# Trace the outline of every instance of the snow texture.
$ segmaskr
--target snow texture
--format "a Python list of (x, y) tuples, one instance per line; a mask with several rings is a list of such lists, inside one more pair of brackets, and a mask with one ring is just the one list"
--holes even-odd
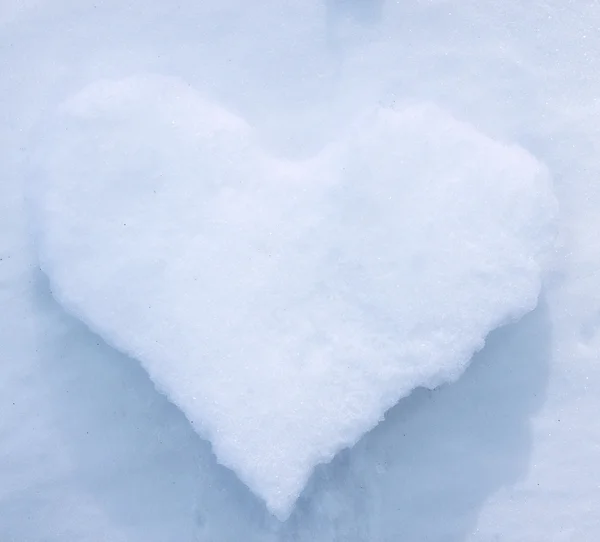
[(308, 157), (293, 159), (280, 155), (257, 136), (250, 123), (173, 77), (146, 75), (96, 82), (67, 100), (44, 130), (36, 156), (37, 180), (31, 191), (40, 260), (57, 301), (110, 344), (139, 360), (159, 389), (178, 405), (200, 434), (208, 438), (219, 461), (236, 472), (278, 518), (286, 519), (315, 466), (351, 445), (383, 418), (384, 412), (418, 386), (432, 388), (457, 379), (490, 330), (520, 317), (536, 305), (544, 266), (555, 235), (556, 206), (546, 168), (522, 148), (496, 141), (437, 107), (415, 102), (368, 109), (357, 115), (347, 132)]
[[(215, 0), (166, 2), (162, 0), (0, 0), (0, 541), (4, 542), (376, 542), (417, 541), (440, 542), (597, 542), (600, 538), (600, 362), (600, 160), (600, 3), (593, 1), (360, 0)], [(316, 467), (288, 520), (280, 523), (232, 471), (218, 464), (208, 441), (199, 436), (180, 410), (158, 391), (141, 364), (106, 343), (54, 300), (37, 260), (24, 192), (38, 186), (39, 175), (30, 168), (36, 148), (49, 144), (39, 126), (68, 98), (90, 84), (144, 72), (178, 76), (200, 92), (247, 121), (260, 145), (286, 157), (307, 158), (349, 131), (357, 113), (382, 105), (430, 102), (497, 141), (512, 142), (527, 150), (548, 168), (560, 209), (560, 235), (552, 272), (545, 277), (538, 307), (519, 321), (491, 332), (458, 381), (432, 390), (418, 389), (387, 411), (384, 420), (330, 462)]]

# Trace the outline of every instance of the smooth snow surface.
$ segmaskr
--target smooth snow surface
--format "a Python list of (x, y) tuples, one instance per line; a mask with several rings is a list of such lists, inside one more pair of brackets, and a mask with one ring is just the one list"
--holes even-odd
[(58, 301), (111, 344), (139, 360), (155, 382), (212, 444), (219, 462), (233, 469), (279, 518), (286, 518), (316, 464), (327, 461), (378, 423), (387, 409), (418, 386), (434, 387), (459, 376), (490, 330), (534, 308), (540, 289), (542, 262), (554, 240), (555, 203), (546, 169), (521, 148), (496, 142), (436, 107), (416, 104), (369, 110), (357, 118), (347, 133), (307, 160), (289, 160), (268, 152), (245, 121), (204, 98), (178, 78), (140, 76), (96, 83), (67, 100), (42, 136), (46, 142), (36, 159), (38, 181), (32, 190), (42, 266)]

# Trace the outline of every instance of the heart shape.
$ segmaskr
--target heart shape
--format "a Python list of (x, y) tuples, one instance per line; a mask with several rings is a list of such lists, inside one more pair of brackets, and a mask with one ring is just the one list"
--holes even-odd
[(111, 344), (141, 361), (158, 388), (180, 407), (199, 432), (211, 441), (218, 460), (232, 469), (281, 518), (286, 518), (315, 465), (327, 461), (379, 422), (387, 409), (417, 386), (432, 387), (457, 379), (490, 330), (533, 309), (539, 293), (543, 260), (554, 239), (555, 203), (546, 171), (527, 151), (494, 141), (432, 105), (416, 105), (393, 109), (377, 108), (362, 115), (341, 138), (310, 159), (289, 161), (263, 151), (253, 130), (242, 119), (207, 100), (177, 78), (138, 75), (124, 80), (96, 82), (64, 103), (50, 124), (36, 157), (41, 172), (33, 193), (40, 259), (58, 301)]

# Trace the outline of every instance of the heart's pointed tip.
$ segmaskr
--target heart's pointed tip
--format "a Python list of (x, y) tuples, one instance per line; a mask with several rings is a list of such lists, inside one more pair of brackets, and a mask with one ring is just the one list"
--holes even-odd
[[(266, 449), (257, 449), (243, 453), (239, 450), (230, 449), (228, 454), (224, 449), (223, 441), (212, 438), (211, 442), (216, 459), (219, 463), (233, 472), (239, 481), (247, 487), (253, 495), (263, 503), (267, 511), (281, 522), (285, 522), (292, 515), (298, 500), (305, 489), (318, 461), (313, 458), (314, 450), (305, 447), (304, 453), (282, 453), (279, 449), (276, 454), (271, 453), (276, 446), (272, 446), (270, 450)], [(249, 458), (255, 458), (254, 462)]]
[(281, 500), (273, 499), (264, 500), (268, 512), (278, 520), (283, 523), (287, 521), (290, 518), (294, 511), (298, 500), (298, 495)]

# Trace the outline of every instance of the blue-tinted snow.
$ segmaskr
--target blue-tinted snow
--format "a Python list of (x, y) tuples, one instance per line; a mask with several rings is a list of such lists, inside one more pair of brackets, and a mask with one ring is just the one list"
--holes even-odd
[(532, 310), (539, 296), (543, 264), (553, 249), (556, 207), (546, 169), (522, 149), (496, 142), (435, 107), (416, 104), (370, 110), (348, 121), (347, 135), (305, 160), (286, 160), (271, 154), (243, 120), (208, 101), (179, 79), (154, 76), (99, 82), (67, 100), (43, 137), (47, 140), (35, 155), (37, 181), (30, 192), (41, 265), (59, 302), (113, 345), (139, 360), (156, 383), (211, 443), (219, 461), (234, 470), (279, 518), (286, 518), (316, 463), (326, 462), (379, 422), (387, 409), (418, 386), (433, 388), (447, 380), (456, 380), (489, 331)]
[[(600, 285), (597, 207), (600, 200), (598, 149), (600, 71), (598, 6), (593, 2), (367, 2), (348, 1), (293, 6), (222, 2), (215, 8), (206, 3), (153, 4), (149, 2), (3, 2), (0, 6), (0, 105), (3, 176), (0, 185), (1, 298), (0, 351), (0, 535), (7, 540), (347, 540), (596, 540), (600, 535), (598, 519), (600, 476), (597, 459), (600, 430), (597, 417)], [(497, 332), (458, 383), (400, 401), (385, 421), (350, 451), (316, 472), (288, 523), (272, 525), (259, 502), (214, 460), (180, 413), (157, 394), (143, 372), (60, 312), (36, 272), (22, 199), (29, 153), (39, 119), (69, 95), (100, 78), (122, 78), (141, 71), (179, 75), (258, 125), (266, 142), (284, 154), (306, 156), (336, 132), (341, 118), (358, 103), (389, 105), (407, 98), (432, 101), (489, 136), (521, 145), (549, 167), (561, 206), (564, 252), (559, 276), (547, 289), (548, 304), (512, 328)], [(171, 439), (163, 439), (160, 419)], [(114, 409), (117, 392), (124, 403)], [(330, 116), (321, 117), (324, 103)]]

